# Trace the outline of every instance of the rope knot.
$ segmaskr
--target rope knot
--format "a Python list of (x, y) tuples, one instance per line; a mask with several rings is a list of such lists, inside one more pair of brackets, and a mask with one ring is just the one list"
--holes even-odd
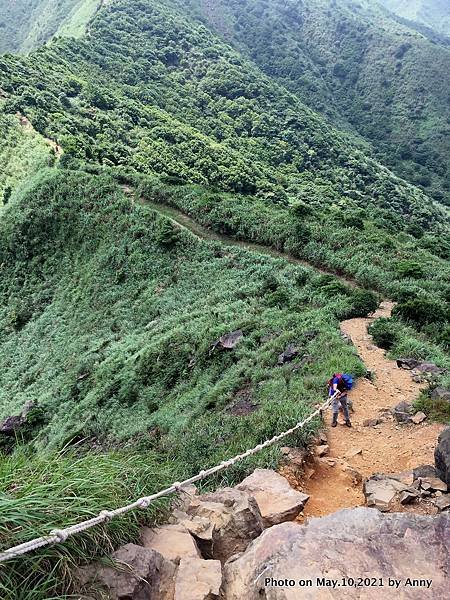
[(139, 501), (139, 507), (143, 509), (147, 509), (150, 504), (150, 500), (147, 498), (141, 498)]
[(108, 522), (109, 521), (114, 517), (114, 513), (111, 511), (106, 510), (102, 510), (99, 514), (100, 517), (104, 518), (104, 521)]
[(64, 530), (59, 529), (55, 529), (50, 532), (50, 535), (56, 537), (57, 539), (58, 540), (54, 543), (64, 543), (67, 539), (69, 534)]

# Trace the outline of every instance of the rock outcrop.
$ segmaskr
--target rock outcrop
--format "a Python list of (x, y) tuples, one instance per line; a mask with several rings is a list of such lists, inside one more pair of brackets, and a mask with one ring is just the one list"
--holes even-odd
[(363, 488), (367, 506), (376, 508), (382, 512), (389, 512), (398, 503), (405, 505), (424, 500), (428, 500), (441, 511), (446, 509), (444, 500), (435, 503), (439, 495), (447, 495), (447, 484), (436, 476), (435, 469), (427, 464), (416, 469), (395, 474), (376, 474), (365, 481)]
[(174, 600), (215, 600), (219, 598), (220, 589), (222, 582), (222, 569), (220, 561), (214, 560), (203, 560), (199, 558), (185, 558), (181, 560), (176, 576)]
[(200, 557), (200, 553), (194, 540), (189, 531), (182, 525), (165, 525), (153, 529), (146, 527), (143, 528), (141, 534), (141, 544), (146, 548), (152, 549), (160, 553), (163, 557), (178, 564), (182, 558), (196, 558)]
[(391, 504), (398, 494), (408, 491), (413, 494), (415, 492), (405, 484), (398, 480), (382, 474), (377, 474), (370, 478), (364, 482), (363, 491), (366, 498), (367, 507), (373, 507), (383, 512), (388, 512), (391, 508)]
[(14, 436), (27, 422), (29, 413), (36, 408), (36, 403), (33, 401), (26, 402), (21, 411), (20, 415), (14, 415), (6, 417), (3, 421), (0, 422), (0, 434), (7, 436)]
[(450, 486), (450, 427), (448, 427), (440, 434), (435, 452), (435, 465), (438, 476)]
[(295, 519), (303, 509), (310, 496), (295, 490), (291, 487), (286, 479), (274, 471), (266, 469), (256, 469), (253, 473), (236, 486), (237, 489), (246, 492), (255, 498), (261, 514), (263, 525), (266, 528), (270, 526)]
[[(450, 567), (450, 516), (444, 513), (436, 517), (420, 516), (408, 513), (383, 515), (378, 511), (366, 508), (343, 510), (323, 518), (313, 519), (304, 526), (288, 523), (277, 525), (267, 530), (240, 556), (227, 562), (224, 569), (223, 597), (227, 600), (273, 600), (308, 599), (321, 600), (344, 597), (342, 589), (324, 585), (318, 587), (318, 580), (338, 580), (368, 575), (376, 581), (380, 578), (384, 578), (385, 586), (389, 577), (395, 577), (401, 582), (395, 597), (420, 599), (431, 597), (435, 600), (445, 600), (448, 596), (448, 582), (446, 574)], [(349, 586), (345, 588), (345, 599), (379, 600), (386, 588), (368, 586), (363, 589)], [(432, 580), (432, 589), (407, 587), (408, 578), (419, 580)], [(278, 580), (292, 580), (294, 585), (276, 586)]]
[(397, 422), (402, 423), (410, 423), (413, 412), (412, 405), (404, 401), (403, 401), (398, 404), (392, 409), (392, 413)]
[(260, 511), (255, 498), (243, 491), (233, 488), (224, 488), (212, 493), (194, 497), (186, 510), (187, 516), (199, 518), (203, 523), (208, 522), (210, 525), (209, 529), (204, 531), (202, 536), (198, 541), (203, 556), (219, 560), (223, 563), (234, 554), (244, 551), (250, 542), (261, 534), (264, 527)]
[(430, 397), (432, 400), (449, 402), (450, 404), (450, 388), (442, 387), (437, 387), (431, 391)]
[(111, 555), (112, 566), (103, 566), (99, 564), (94, 564), (79, 570), (78, 579), (81, 585), (88, 585), (102, 588), (111, 600), (146, 600), (153, 598), (160, 600), (173, 600), (174, 590), (173, 580), (176, 567), (172, 562), (167, 560), (160, 554), (154, 550), (133, 544), (127, 544)]

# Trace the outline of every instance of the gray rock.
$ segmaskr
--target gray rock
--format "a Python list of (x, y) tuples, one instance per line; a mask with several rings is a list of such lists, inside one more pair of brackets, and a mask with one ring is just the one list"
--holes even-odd
[(146, 600), (153, 598), (160, 600), (172, 600), (174, 591), (173, 579), (176, 568), (172, 562), (165, 559), (156, 551), (132, 544), (127, 544), (116, 551), (110, 556), (113, 562), (112, 566), (103, 566), (99, 564), (94, 564), (78, 570), (77, 577), (79, 582), (84, 589), (101, 586), (107, 593), (107, 597), (113, 600)]
[(327, 444), (322, 444), (324, 445), (320, 445), (316, 446), (315, 450), (315, 454), (319, 457), (322, 457), (329, 453), (329, 445)]
[[(370, 572), (370, 577), (387, 579), (395, 573), (396, 578), (404, 581), (408, 577), (433, 579), (433, 600), (446, 600), (448, 596), (448, 584), (450, 525), (450, 517), (446, 512), (434, 517), (403, 513), (385, 515), (367, 508), (343, 510), (325, 517), (312, 519), (303, 527), (292, 523), (286, 523), (269, 528), (240, 556), (226, 563), (224, 570), (223, 597), (229, 600), (286, 600), (294, 599), (311, 600), (340, 599), (345, 596), (346, 600), (377, 600), (381, 597), (380, 588), (345, 588), (344, 596), (341, 589), (309, 587), (291, 589), (271, 587), (271, 578), (277, 579), (312, 580), (314, 585), (317, 577), (332, 578), (340, 581), (342, 577), (354, 577), (356, 573), (365, 574)], [(419, 591), (417, 596), (414, 591), (403, 588), (397, 592), (399, 598), (427, 598), (430, 592)]]
[(7, 436), (13, 436), (26, 424), (28, 415), (32, 409), (36, 408), (36, 403), (31, 400), (26, 402), (21, 411), (21, 415), (15, 415), (6, 417), (3, 421), (0, 422), (0, 434), (3, 434)]
[(411, 358), (401, 358), (396, 360), (397, 366), (402, 369), (411, 370), (417, 367), (419, 363), (419, 361), (415, 359)]
[(431, 477), (433, 478), (437, 476), (435, 467), (431, 465), (422, 465), (413, 469), (413, 479), (416, 480), (420, 478), (424, 478)]
[(7, 416), (0, 424), (0, 433), (9, 436), (14, 436), (24, 423), (24, 421), (21, 416)]
[(430, 396), (432, 400), (445, 401), (450, 403), (450, 388), (440, 387), (436, 387), (436, 388), (432, 390)]
[(293, 344), (289, 344), (286, 348), (283, 353), (281, 353), (278, 357), (278, 365), (282, 365), (291, 361), (298, 356), (299, 352), (299, 349)]
[[(191, 517), (198, 517), (203, 524), (206, 520), (210, 525), (209, 530), (203, 531), (202, 537), (197, 539), (198, 545), (202, 554), (206, 558), (219, 559), (222, 563), (235, 554), (244, 551), (252, 540), (259, 536), (263, 530), (263, 520), (256, 500), (246, 492), (233, 488), (224, 488), (212, 493), (195, 497), (185, 511)], [(183, 526), (190, 529), (184, 521)]]
[(439, 478), (449, 485), (450, 485), (450, 427), (448, 427), (439, 435), (437, 446), (435, 450), (435, 461), (436, 471)]
[(382, 420), (378, 418), (372, 418), (370, 419), (365, 419), (363, 422), (363, 427), (373, 427), (383, 422), (382, 421)]
[(450, 494), (443, 494), (433, 500), (434, 505), (441, 511), (445, 510), (449, 508), (450, 508)]
[(419, 424), (423, 422), (427, 417), (426, 414), (420, 411), (419, 411), (411, 417), (411, 422), (415, 424)]
[(390, 510), (392, 501), (402, 492), (409, 491), (408, 486), (396, 479), (391, 479), (384, 475), (377, 474), (368, 479), (364, 482), (363, 491), (366, 498), (366, 503), (368, 507), (373, 507), (383, 512), (386, 512)]
[(441, 375), (445, 373), (446, 369), (438, 367), (438, 366), (433, 363), (427, 362), (422, 362), (417, 365), (417, 366), (413, 368), (414, 371), (418, 373), (423, 373), (437, 375)]
[(402, 423), (407, 423), (411, 422), (412, 410), (412, 405), (406, 402), (407, 401), (403, 401), (398, 404), (392, 409), (392, 413), (397, 422)]
[(431, 476), (426, 478), (420, 478), (420, 487), (425, 490), (436, 491), (447, 492), (447, 484), (440, 479), (436, 477), (432, 478)]
[(353, 343), (351, 337), (347, 334), (343, 332), (340, 333), (341, 337), (345, 343), (349, 345), (353, 345)]
[(411, 491), (406, 490), (406, 491), (401, 492), (399, 496), (399, 500), (402, 505), (409, 504), (417, 500), (420, 496), (421, 495), (417, 492)]
[(234, 331), (223, 335), (211, 345), (210, 352), (217, 348), (229, 350), (234, 348), (244, 337), (243, 331), (239, 329), (239, 330)]

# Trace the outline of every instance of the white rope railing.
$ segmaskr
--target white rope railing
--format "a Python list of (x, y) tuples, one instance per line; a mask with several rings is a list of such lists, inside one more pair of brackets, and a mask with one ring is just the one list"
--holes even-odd
[(195, 483), (231, 466), (237, 462), (257, 453), (266, 448), (278, 442), (303, 427), (326, 409), (330, 404), (334, 396), (332, 396), (315, 411), (305, 419), (286, 431), (279, 434), (247, 451), (206, 470), (202, 470), (197, 474), (181, 482), (175, 482), (169, 487), (149, 496), (145, 496), (128, 505), (112, 510), (103, 510), (95, 517), (63, 529), (54, 529), (46, 536), (40, 537), (10, 548), (0, 553), (0, 562), (4, 562), (46, 546), (65, 542), (69, 537), (87, 530), (95, 526), (108, 521), (115, 517), (140, 508), (144, 509), (157, 499), (176, 493), (183, 487)]

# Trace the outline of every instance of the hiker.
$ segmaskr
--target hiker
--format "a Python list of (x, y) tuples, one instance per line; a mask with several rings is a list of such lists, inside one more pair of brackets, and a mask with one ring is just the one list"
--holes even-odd
[(333, 416), (332, 421), (332, 427), (337, 427), (339, 409), (341, 406), (344, 416), (346, 427), (352, 427), (349, 415), (348, 399), (347, 394), (353, 385), (353, 379), (350, 375), (343, 373), (345, 374), (334, 374), (328, 383), (329, 393), (329, 397), (333, 396), (332, 407)]

